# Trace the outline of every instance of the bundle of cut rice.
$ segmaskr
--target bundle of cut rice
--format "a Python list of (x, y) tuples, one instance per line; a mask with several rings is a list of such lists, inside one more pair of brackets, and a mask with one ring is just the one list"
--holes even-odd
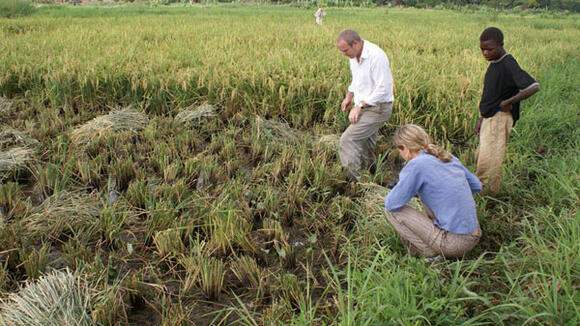
[(52, 195), (42, 202), (42, 204), (32, 209), (30, 213), (22, 220), (23, 229), (31, 235), (59, 237), (65, 231), (71, 229), (78, 230), (84, 227), (90, 227), (97, 223), (102, 211), (102, 204), (95, 194), (86, 194), (75, 192), (68, 192), (64, 191)]
[(320, 137), (318, 141), (318, 144), (337, 151), (338, 149), (339, 144), (340, 140), (340, 135), (336, 134), (332, 134), (330, 135), (325, 135)]
[(66, 325), (89, 326), (95, 325), (90, 315), (91, 290), (84, 279), (73, 275), (68, 269), (64, 271), (56, 271), (40, 278), (35, 282), (29, 282), (18, 292), (12, 294), (0, 302), (0, 326), (61, 326)]
[(215, 107), (209, 104), (203, 104), (203, 105), (196, 107), (191, 106), (181, 111), (174, 117), (174, 122), (180, 124), (199, 123), (202, 118), (213, 118), (217, 116), (216, 109)]
[[(385, 212), (384, 205), (385, 196), (390, 192), (390, 189), (373, 183), (358, 183), (357, 185), (361, 187), (363, 190), (364, 195), (362, 197), (361, 202), (363, 206), (364, 206), (369, 217), (373, 217), (378, 218), (384, 216)], [(413, 197), (408, 205), (418, 210), (422, 210), (422, 205), (416, 197)]]
[(33, 154), (33, 150), (28, 149), (20, 147), (16, 147), (4, 152), (0, 152), (0, 180), (6, 178), (10, 174), (26, 167), (33, 159), (32, 154)]
[(310, 136), (303, 132), (289, 127), (286, 123), (270, 120), (264, 119), (259, 116), (256, 116), (256, 124), (259, 129), (258, 134), (273, 138), (278, 141), (289, 143), (297, 143), (295, 142), (310, 140)]
[(97, 117), (72, 131), (71, 138), (74, 143), (87, 143), (103, 136), (111, 132), (116, 132), (126, 130), (130, 130), (137, 131), (145, 128), (149, 120), (147, 116), (143, 113), (135, 110), (130, 107), (120, 110), (113, 111), (106, 115)]
[(0, 149), (7, 148), (12, 146), (31, 147), (35, 146), (39, 142), (37, 140), (30, 137), (25, 134), (25, 133), (10, 127), (3, 127), (0, 131)]

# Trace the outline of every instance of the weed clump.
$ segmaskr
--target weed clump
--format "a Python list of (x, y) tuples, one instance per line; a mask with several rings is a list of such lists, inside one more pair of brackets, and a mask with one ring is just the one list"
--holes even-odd
[(143, 113), (129, 107), (124, 109), (114, 111), (106, 115), (97, 117), (72, 131), (71, 138), (73, 142), (78, 144), (89, 143), (104, 136), (112, 132), (117, 132), (127, 130), (137, 131), (144, 129), (149, 121), (148, 117)]
[(63, 272), (56, 271), (39, 279), (35, 282), (28, 282), (18, 293), (14, 293), (0, 303), (0, 326), (49, 326), (72, 325), (85, 326), (94, 325), (89, 313), (90, 301), (90, 290), (85, 280), (78, 276), (73, 275), (68, 269)]

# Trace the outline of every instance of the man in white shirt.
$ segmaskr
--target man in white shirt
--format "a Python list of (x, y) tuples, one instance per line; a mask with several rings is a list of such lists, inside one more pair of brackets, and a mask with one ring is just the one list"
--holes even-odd
[(344, 55), (350, 58), (350, 67), (352, 75), (352, 82), (348, 88), (348, 92), (341, 105), (343, 111), (350, 111), (349, 116), (350, 125), (341, 136), (339, 147), (339, 154), (342, 166), (346, 168), (349, 181), (359, 181), (362, 168), (369, 168), (376, 163), (375, 151), (376, 147), (376, 140), (380, 126), (390, 118), (392, 112), (393, 92), (393, 81), (388, 59), (384, 51), (371, 42), (361, 39), (357, 32), (352, 30), (343, 30), (337, 38), (337, 47)]

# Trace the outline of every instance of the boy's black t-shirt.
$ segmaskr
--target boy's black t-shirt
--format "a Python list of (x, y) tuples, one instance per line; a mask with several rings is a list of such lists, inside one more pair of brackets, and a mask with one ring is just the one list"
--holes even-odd
[[(500, 103), (504, 100), (508, 99), (515, 95), (520, 91), (529, 87), (536, 82), (527, 72), (521, 69), (514, 57), (509, 54), (507, 54), (497, 61), (490, 64), (485, 75), (483, 93), (479, 107), (482, 116), (486, 118), (492, 117), (500, 108)], [(519, 117), (519, 111), (520, 103), (518, 102), (513, 104), (511, 112), (515, 123)]]

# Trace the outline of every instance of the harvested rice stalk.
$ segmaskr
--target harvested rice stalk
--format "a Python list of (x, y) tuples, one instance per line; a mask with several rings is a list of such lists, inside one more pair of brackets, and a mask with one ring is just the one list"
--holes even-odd
[(35, 282), (29, 282), (17, 293), (12, 294), (0, 303), (0, 326), (54, 326), (69, 325), (88, 326), (95, 325), (90, 315), (91, 301), (91, 291), (85, 279), (74, 275), (68, 269), (63, 272), (56, 271), (40, 278)]
[(32, 209), (30, 213), (22, 220), (23, 229), (28, 233), (33, 236), (39, 235), (43, 237), (49, 236), (54, 237), (58, 237), (65, 231), (71, 228), (77, 230), (86, 226), (88, 227), (98, 222), (102, 212), (102, 204), (97, 196), (71, 192), (59, 192), (49, 197), (40, 205)]
[(175, 123), (180, 124), (198, 123), (203, 118), (213, 118), (217, 116), (215, 107), (209, 104), (204, 104), (195, 108), (191, 106), (181, 111), (175, 116), (174, 121)]
[[(384, 204), (385, 197), (390, 191), (390, 189), (384, 187), (373, 183), (359, 183), (358, 185), (361, 187), (364, 194), (362, 197), (361, 202), (367, 213), (368, 211), (368, 218), (379, 218), (383, 217), (385, 213)], [(414, 196), (408, 204), (410, 206), (421, 211), (422, 211), (422, 205), (416, 197)]]
[(121, 110), (117, 110), (103, 116), (97, 117), (72, 131), (71, 140), (75, 143), (88, 143), (105, 135), (111, 132), (116, 132), (126, 130), (139, 130), (144, 129), (148, 122), (148, 117), (143, 113), (135, 110), (129, 107)]
[(0, 180), (7, 178), (9, 174), (26, 167), (29, 162), (33, 160), (32, 153), (33, 155), (33, 150), (28, 149), (20, 147), (16, 147), (6, 152), (0, 152)]
[(259, 129), (258, 130), (258, 135), (265, 135), (274, 138), (274, 140), (289, 143), (296, 143), (302, 141), (310, 140), (311, 136), (308, 134), (290, 127), (286, 123), (270, 120), (264, 119), (259, 116), (256, 116), (256, 125)]
[(338, 134), (332, 134), (328, 135), (325, 135), (320, 137), (318, 141), (318, 144), (326, 147), (333, 150), (338, 151), (338, 148), (340, 140), (340, 135)]
[(13, 146), (28, 147), (32, 147), (39, 143), (38, 141), (28, 136), (24, 133), (10, 127), (3, 127), (0, 131), (0, 149), (4, 149)]

